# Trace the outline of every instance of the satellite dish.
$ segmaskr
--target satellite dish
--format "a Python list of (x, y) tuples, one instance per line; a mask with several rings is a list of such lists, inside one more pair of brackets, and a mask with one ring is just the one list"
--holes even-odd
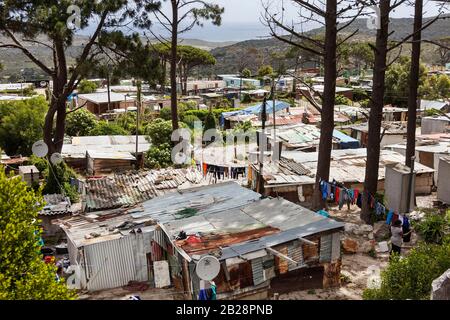
[(48, 152), (48, 147), (44, 141), (43, 140), (39, 140), (33, 144), (32, 149), (33, 154), (37, 156), (38, 157), (42, 158), (46, 156)]
[(185, 164), (187, 160), (187, 157), (184, 153), (180, 152), (179, 152), (174, 155), (173, 163), (174, 162), (176, 164)]
[(201, 280), (210, 281), (214, 279), (219, 274), (220, 270), (220, 264), (219, 260), (215, 257), (210, 255), (202, 257), (197, 263), (196, 268), (196, 273)]
[(62, 157), (60, 153), (53, 153), (50, 158), (50, 162), (51, 161), (53, 165), (56, 165), (62, 162), (63, 161)]

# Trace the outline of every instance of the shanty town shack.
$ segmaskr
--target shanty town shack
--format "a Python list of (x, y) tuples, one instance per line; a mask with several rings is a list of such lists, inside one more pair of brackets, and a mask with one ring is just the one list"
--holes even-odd
[(154, 243), (152, 248), (155, 259), (168, 261), (171, 282), (178, 291), (186, 292), (189, 299), (197, 299), (201, 288), (201, 281), (196, 272), (196, 262), (204, 256), (213, 255), (219, 260), (221, 267), (218, 275), (214, 280), (218, 299), (265, 299), (276, 293), (285, 293), (290, 291), (317, 288), (327, 288), (339, 285), (341, 264), (340, 233), (343, 229), (344, 224), (325, 217), (286, 200), (277, 198), (260, 199), (259, 195), (250, 201), (242, 201), (243, 196), (247, 195), (248, 191), (229, 182), (208, 188), (222, 197), (234, 197), (234, 201), (223, 202), (209, 195), (197, 196), (201, 190), (185, 193), (173, 201), (167, 203), (168, 198), (157, 198), (151, 201), (155, 207), (167, 206), (176, 210), (185, 210), (196, 205), (196, 213), (187, 218), (159, 223), (154, 233)]

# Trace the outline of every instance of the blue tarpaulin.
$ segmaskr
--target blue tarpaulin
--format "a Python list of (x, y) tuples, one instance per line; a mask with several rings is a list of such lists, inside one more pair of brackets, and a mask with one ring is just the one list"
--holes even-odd
[[(261, 114), (262, 109), (262, 105), (263, 103), (262, 102), (244, 109), (235, 111), (227, 112), (222, 113), (219, 120), (221, 126), (224, 126), (226, 116), (227, 117), (239, 115), (242, 115)], [(281, 110), (286, 109), (290, 107), (290, 104), (286, 102), (282, 101), (277, 101), (276, 99), (275, 104), (275, 112), (277, 112)], [(273, 111), (273, 100), (268, 100), (266, 103), (266, 111), (268, 115), (271, 115)]]
[(340, 140), (339, 144), (341, 149), (357, 149), (361, 146), (360, 145), (359, 141), (337, 130), (333, 130), (333, 137), (338, 139)]

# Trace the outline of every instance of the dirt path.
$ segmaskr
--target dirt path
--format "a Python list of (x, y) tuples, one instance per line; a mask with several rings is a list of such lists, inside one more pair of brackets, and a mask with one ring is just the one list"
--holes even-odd
[(309, 290), (292, 292), (287, 294), (280, 295), (279, 300), (286, 300), (358, 300), (362, 299), (363, 290), (367, 287), (367, 281), (372, 272), (371, 271), (372, 268), (378, 268), (381, 270), (387, 266), (388, 258), (388, 254), (378, 254), (376, 258), (372, 258), (366, 254), (356, 254), (349, 254), (343, 255), (341, 274), (345, 280), (339, 288)]

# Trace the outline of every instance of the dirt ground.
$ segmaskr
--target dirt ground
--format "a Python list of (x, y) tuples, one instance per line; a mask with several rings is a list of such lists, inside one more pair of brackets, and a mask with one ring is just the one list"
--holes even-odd
[(139, 296), (141, 300), (183, 300), (183, 295), (176, 292), (175, 289), (162, 289), (150, 288), (144, 291), (129, 291), (122, 288), (115, 288), (113, 289), (105, 290), (94, 292), (87, 294), (79, 293), (79, 299), (82, 300), (128, 300), (128, 297), (133, 296)]
[(368, 279), (371, 274), (371, 268), (379, 268), (380, 270), (386, 267), (388, 262), (388, 254), (378, 254), (377, 258), (373, 258), (366, 254), (356, 253), (358, 254), (343, 254), (341, 275), (346, 279), (339, 288), (323, 289), (315, 289), (293, 292), (279, 296), (279, 300), (361, 300), (363, 291), (367, 287)]

